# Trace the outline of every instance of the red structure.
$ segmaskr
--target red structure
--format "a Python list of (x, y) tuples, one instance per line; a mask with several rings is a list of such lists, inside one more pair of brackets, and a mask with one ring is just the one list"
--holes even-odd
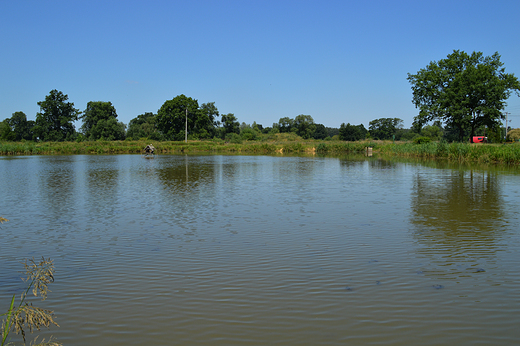
[(474, 135), (472, 143), (473, 142), (474, 143), (486, 143), (487, 141), (487, 137), (483, 136), (475, 136)]

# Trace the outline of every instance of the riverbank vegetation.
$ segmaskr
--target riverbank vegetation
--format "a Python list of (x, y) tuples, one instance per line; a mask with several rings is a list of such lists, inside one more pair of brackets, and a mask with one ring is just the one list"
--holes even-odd
[(157, 154), (208, 153), (267, 154), (283, 155), (288, 154), (306, 154), (321, 155), (359, 153), (365, 153), (367, 147), (371, 147), (374, 154), (383, 154), (387, 156), (428, 158), (443, 159), (460, 162), (520, 164), (520, 143), (497, 144), (481, 143), (474, 144), (440, 141), (419, 140), (413, 141), (390, 141), (370, 140), (356, 141), (326, 140), (305, 140), (293, 134), (277, 134), (270, 137), (247, 141), (238, 139), (227, 141), (219, 139), (207, 140), (191, 140), (187, 142), (173, 141), (153, 141), (149, 139), (116, 141), (54, 142), (0, 142), (0, 155), (60, 155), (83, 154), (141, 154), (147, 144), (153, 143)]

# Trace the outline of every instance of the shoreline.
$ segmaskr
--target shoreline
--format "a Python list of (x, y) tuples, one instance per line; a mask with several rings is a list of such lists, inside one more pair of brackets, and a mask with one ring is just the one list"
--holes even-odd
[(187, 142), (163, 141), (153, 141), (142, 140), (106, 141), (64, 142), (0, 142), (0, 156), (43, 155), (67, 155), (126, 154), (140, 154), (145, 146), (152, 142), (158, 154), (199, 153), (271, 154), (279, 155), (300, 153), (315, 154), (337, 154), (364, 153), (367, 147), (373, 147), (373, 154), (383, 154), (388, 156), (426, 158), (433, 159), (446, 159), (450, 161), (465, 162), (513, 164), (520, 164), (520, 143), (502, 144), (481, 144), (434, 142), (419, 144), (408, 142), (376, 141), (360, 141), (356, 142), (315, 140), (305, 141), (245, 141), (241, 143), (229, 143), (219, 139), (209, 140), (192, 140)]

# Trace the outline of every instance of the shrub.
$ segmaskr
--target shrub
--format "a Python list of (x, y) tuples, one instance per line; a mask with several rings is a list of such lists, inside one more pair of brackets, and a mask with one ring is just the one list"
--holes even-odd
[(258, 134), (254, 129), (250, 128), (244, 128), (241, 133), (241, 137), (245, 140), (253, 140), (257, 139), (257, 134)]
[(324, 143), (319, 143), (317, 147), (316, 146), (316, 151), (319, 152), (327, 152), (328, 150), (328, 145)]
[(516, 141), (520, 140), (520, 129), (512, 129), (514, 130), (510, 130), (507, 134), (507, 136), (506, 140), (509, 141)]
[(239, 134), (233, 133), (230, 133), (226, 134), (225, 140), (228, 142), (236, 144), (240, 144), (242, 143), (242, 139)]
[(418, 136), (420, 137), (416, 137), (413, 139), (413, 143), (418, 144), (430, 143), (431, 142), (431, 138), (430, 137)]

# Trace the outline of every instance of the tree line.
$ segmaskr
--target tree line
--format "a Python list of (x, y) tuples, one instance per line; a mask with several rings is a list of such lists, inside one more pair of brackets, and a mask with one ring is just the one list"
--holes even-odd
[[(456, 50), (445, 59), (431, 63), (414, 74), (408, 74), (407, 78), (412, 87), (412, 102), (419, 110), (410, 129), (404, 129), (402, 120), (398, 118), (381, 118), (370, 121), (368, 130), (362, 124), (354, 125), (342, 123), (339, 128), (331, 128), (315, 122), (311, 115), (300, 114), (294, 118), (284, 117), (270, 127), (264, 127), (260, 124), (241, 124), (233, 113), (220, 114), (214, 102), (199, 104), (196, 99), (182, 95), (166, 101), (156, 113), (146, 112), (129, 121), (128, 127), (117, 119), (117, 112), (111, 102), (97, 101), (88, 102), (85, 110), (81, 112), (68, 100), (68, 96), (57, 90), (53, 90), (38, 104), (40, 108), (35, 121), (29, 121), (23, 112), (16, 112), (0, 123), (0, 140), (13, 141), (30, 140), (53, 141), (115, 140), (147, 138), (154, 140), (173, 140), (218, 138), (230, 141), (255, 140), (266, 134), (287, 133), (296, 135), (304, 139), (338, 139), (348, 141), (362, 140), (367, 138), (385, 140), (414, 140), (420, 138), (439, 139), (443, 138), (449, 141), (463, 141), (476, 135), (485, 135), (496, 142), (504, 139), (501, 124), (506, 101), (513, 91), (520, 96), (520, 83), (514, 75), (506, 73), (498, 53), (486, 58), (481, 52), (466, 53)], [(73, 122), (82, 120), (82, 125), (77, 132)]]
[[(84, 111), (79, 111), (62, 91), (52, 90), (43, 101), (37, 102), (40, 108), (35, 121), (29, 120), (24, 112), (14, 112), (11, 117), (0, 122), (0, 140), (9, 141), (59, 141), (116, 140), (148, 138), (154, 140), (182, 141), (186, 136), (190, 139), (207, 139), (218, 138), (231, 141), (258, 139), (262, 134), (285, 133), (292, 133), (305, 139), (322, 139), (339, 135), (339, 129), (326, 127), (322, 124), (316, 124), (310, 115), (299, 115), (294, 118), (284, 117), (270, 127), (265, 127), (255, 122), (251, 124), (240, 123), (234, 113), (220, 114), (214, 102), (202, 103), (200, 106), (196, 99), (182, 95), (166, 101), (156, 113), (146, 112), (130, 120), (128, 126), (118, 120), (118, 115), (112, 103), (103, 101), (89, 101)], [(82, 120), (82, 126), (76, 131), (74, 121)]]

